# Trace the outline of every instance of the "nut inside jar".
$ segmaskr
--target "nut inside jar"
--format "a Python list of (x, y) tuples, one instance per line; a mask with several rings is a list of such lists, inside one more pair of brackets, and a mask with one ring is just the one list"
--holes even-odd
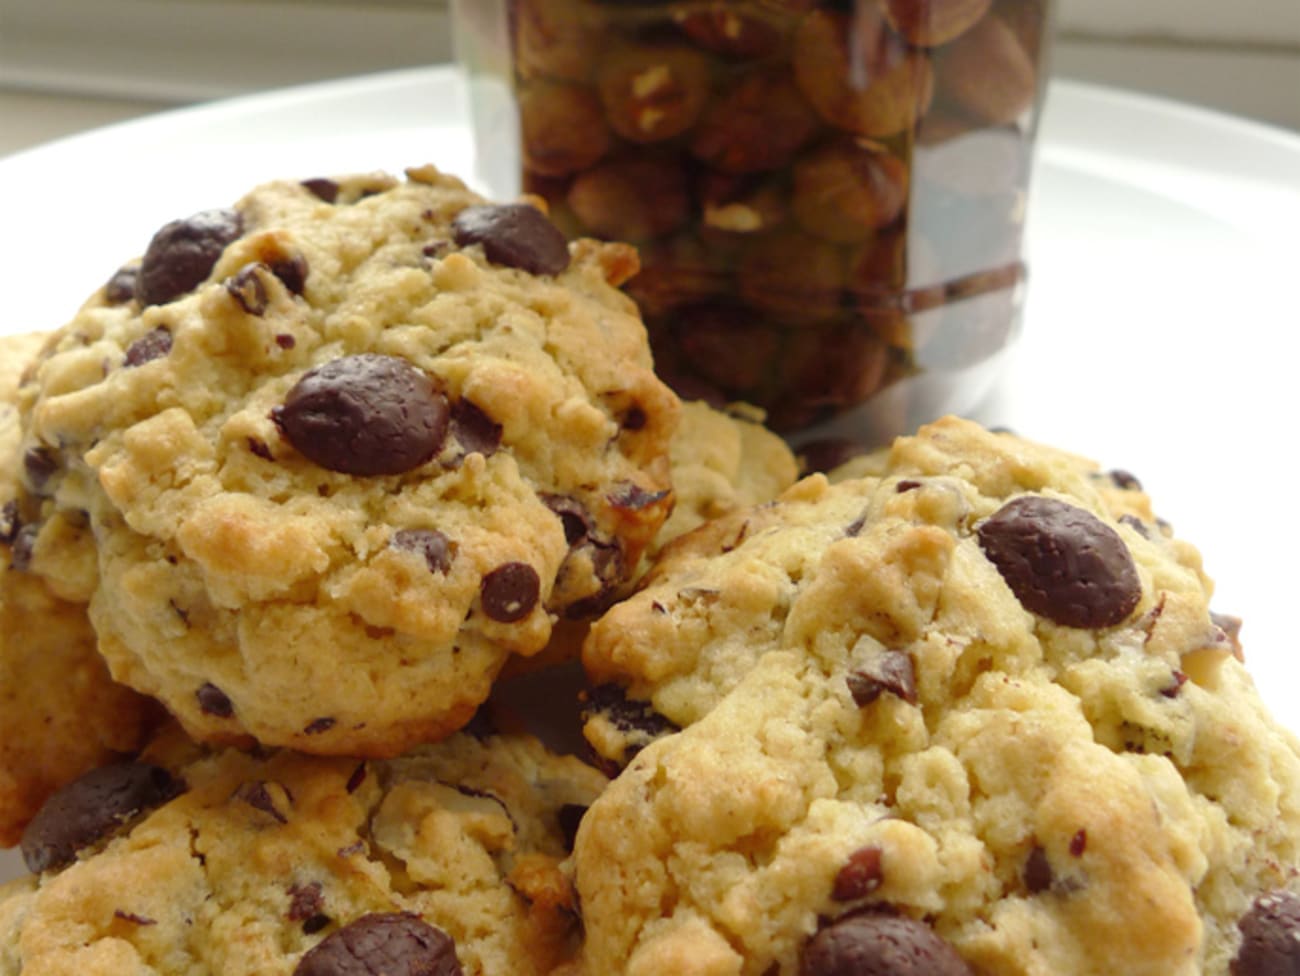
[(555, 222), (570, 234), (630, 241), (641, 250), (642, 272), (624, 286), (642, 309), (661, 372), (687, 394), (750, 402), (766, 409), (770, 425), (797, 438), (831, 424), (850, 430), (861, 416), (860, 434), (888, 436), (945, 412), (969, 410), (988, 388), (988, 368), (1018, 331), (1024, 275), (1020, 243), (1051, 0), (500, 0), (503, 9), (512, 85), (519, 107), (522, 187), (548, 200)]

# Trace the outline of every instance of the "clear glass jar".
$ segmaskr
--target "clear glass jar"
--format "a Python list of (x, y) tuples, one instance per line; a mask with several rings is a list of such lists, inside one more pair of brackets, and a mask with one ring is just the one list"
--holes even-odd
[(457, 55), (468, 73), (481, 181), (501, 199), (526, 191), (546, 198), (554, 220), (567, 234), (629, 241), (639, 247), (643, 269), (626, 287), (642, 308), (660, 373), (687, 397), (747, 401), (766, 409), (770, 425), (798, 442), (831, 436), (878, 442), (947, 412), (969, 413), (989, 391), (1019, 326), (1025, 274), (1021, 246), (1035, 125), (1042, 98), (1050, 0), (456, 0)]

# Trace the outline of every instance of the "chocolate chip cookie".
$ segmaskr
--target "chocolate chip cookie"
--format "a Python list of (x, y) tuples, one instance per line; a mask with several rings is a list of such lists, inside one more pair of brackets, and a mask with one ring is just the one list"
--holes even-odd
[(1267, 714), (1243, 665), (1233, 620), (1210, 611), (1210, 586), (1196, 551), (1155, 516), (1135, 477), (952, 418), (897, 442), (872, 476), (832, 483), (820, 474), (804, 479), (771, 505), (722, 517), (670, 548), (640, 592), (597, 622), (583, 651), (594, 683), (590, 740), (623, 771), (582, 820), (574, 859), (590, 972), (838, 976), (850, 973), (1028, 974), (1032, 973), (1260, 976), (1300, 966), (1300, 752), (1295, 739)]
[(256, 740), (319, 754), (393, 755), (464, 725), (508, 657), (540, 651), (556, 619), (600, 612), (633, 571), (672, 507), (668, 454), (679, 402), (652, 372), (645, 332), (633, 304), (616, 288), (637, 266), (629, 247), (566, 241), (541, 211), (527, 204), (489, 205), (452, 178), (425, 167), (399, 179), (384, 175), (267, 184), (227, 209), (206, 211), (167, 225), (58, 333), (22, 391), (26, 450), (44, 452), (51, 470), (41, 490), (52, 518), (87, 512), (98, 555), (90, 615), (115, 677), (165, 703), (193, 736), (210, 741)]
[(95, 651), (95, 640), (80, 593), (56, 590), (37, 571), (48, 564), (94, 566), (89, 534), (67, 519), (40, 524), (27, 487), (40, 481), (47, 471), (45, 455), (22, 452), (15, 397), (20, 374), (46, 341), (42, 335), (0, 337), (0, 541), (0, 736), (0, 847), (15, 844), (23, 826), (54, 789), (119, 753), (134, 750), (141, 744), (154, 712), (141, 697), (110, 680), (107, 668)]
[(350, 972), (479, 976), (547, 973), (574, 953), (578, 933), (571, 888), (558, 867), (569, 847), (574, 826), (605, 780), (576, 759), (556, 757), (527, 736), (461, 734), (393, 760), (366, 762), (283, 752), (258, 758), (232, 750), (205, 753), (182, 741), (160, 742), (135, 760), (99, 768), (55, 794), (25, 832), (21, 849), (36, 874), (0, 888), (0, 972), (200, 973), (312, 976)]

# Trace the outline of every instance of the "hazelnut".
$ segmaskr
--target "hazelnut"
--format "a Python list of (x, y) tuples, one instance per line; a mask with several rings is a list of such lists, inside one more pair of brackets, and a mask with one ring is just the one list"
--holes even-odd
[(518, 98), (521, 125), (523, 158), (525, 169), (543, 176), (561, 177), (592, 166), (611, 149), (612, 135), (606, 123), (602, 106), (591, 88), (571, 84), (542, 82), (523, 87)]
[(636, 301), (646, 319), (662, 317), (683, 306), (699, 304), (718, 299), (732, 292), (734, 283), (728, 262), (716, 249), (707, 247), (695, 236), (686, 234), (640, 247), (641, 271), (624, 286), (626, 291)]
[(828, 11), (815, 11), (804, 18), (795, 32), (792, 59), (797, 84), (816, 110), (829, 124), (864, 136), (883, 137), (911, 128), (928, 107), (933, 93), (932, 69), (927, 54), (912, 48), (890, 30), (877, 10), (862, 8), (854, 17)]
[(798, 231), (790, 230), (762, 236), (747, 247), (741, 256), (737, 273), (738, 290), (744, 301), (785, 323), (804, 323), (824, 320), (838, 312), (845, 281), (845, 258), (839, 249), (825, 241)]
[(777, 331), (760, 321), (749, 310), (734, 304), (710, 303), (681, 309), (674, 317), (674, 339), (680, 350), (679, 362), (689, 364), (690, 370), (734, 399), (755, 399), (777, 359), (780, 345)]
[(701, 161), (722, 172), (735, 174), (775, 169), (786, 165), (818, 128), (817, 117), (788, 74), (783, 71), (756, 71), (743, 73), (736, 84), (716, 97), (695, 128), (690, 146), (691, 153)]
[(673, 11), (671, 15), (680, 30), (696, 44), (712, 53), (732, 59), (747, 60), (762, 58), (775, 53), (781, 44), (784, 25), (770, 17), (763, 17), (758, 11), (736, 10), (736, 4), (730, 0), (715, 0), (709, 4)]
[(690, 204), (685, 177), (678, 161), (670, 155), (637, 155), (609, 159), (582, 173), (573, 180), (567, 196), (567, 204), (591, 233), (602, 238), (632, 242), (663, 237), (677, 230), (687, 220)]
[(514, 34), (514, 61), (518, 74), (525, 78), (541, 76), (580, 82), (588, 79), (601, 42), (599, 25), (592, 17), (583, 0), (514, 0), (512, 7)]
[(597, 73), (597, 84), (609, 124), (621, 137), (644, 144), (670, 139), (688, 130), (699, 119), (710, 92), (710, 68), (708, 58), (701, 53), (682, 46), (646, 45), (622, 48), (609, 55), (601, 64)]
[(723, 246), (738, 239), (737, 235), (750, 235), (772, 230), (784, 222), (789, 207), (783, 180), (776, 178), (731, 175), (704, 170), (695, 179), (695, 195), (700, 212), (701, 234)]
[(890, 362), (889, 348), (870, 327), (846, 318), (830, 325), (792, 331), (781, 361), (782, 374), (778, 398), (792, 401), (825, 414), (838, 413), (871, 397), (885, 384)]
[(998, 17), (988, 17), (942, 50), (936, 67), (937, 83), (940, 93), (977, 119), (992, 125), (1005, 125), (1017, 122), (1032, 106), (1037, 92), (1038, 78), (1034, 60), (1010, 26)]
[(1046, 25), (1048, 0), (995, 0), (993, 14), (1007, 24), (1020, 41), (1022, 46), (1032, 59), (1038, 60), (1041, 54)]
[(810, 234), (836, 243), (853, 244), (866, 240), (879, 228), (894, 223), (902, 213), (908, 197), (908, 166), (879, 144), (864, 140), (846, 140), (825, 145), (802, 157), (794, 166), (792, 210), (801, 227)]
[(884, 13), (891, 26), (910, 43), (919, 46), (930, 47), (944, 44), (956, 38), (970, 28), (988, 12), (993, 0), (884, 0)]

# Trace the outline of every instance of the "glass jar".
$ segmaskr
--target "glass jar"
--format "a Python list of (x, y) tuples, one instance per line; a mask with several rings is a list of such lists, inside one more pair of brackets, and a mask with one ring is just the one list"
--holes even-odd
[(643, 311), (660, 373), (686, 397), (755, 403), (766, 411), (770, 425), (796, 442), (832, 436), (879, 442), (947, 412), (971, 412), (990, 390), (1020, 321), (1026, 271), (1021, 247), (1033, 140), (1042, 92), (1051, 0), (456, 0), (457, 53), (468, 74), (480, 181), (500, 199), (526, 192), (546, 198), (553, 219), (567, 234), (628, 241), (639, 248), (643, 270), (625, 286)]

